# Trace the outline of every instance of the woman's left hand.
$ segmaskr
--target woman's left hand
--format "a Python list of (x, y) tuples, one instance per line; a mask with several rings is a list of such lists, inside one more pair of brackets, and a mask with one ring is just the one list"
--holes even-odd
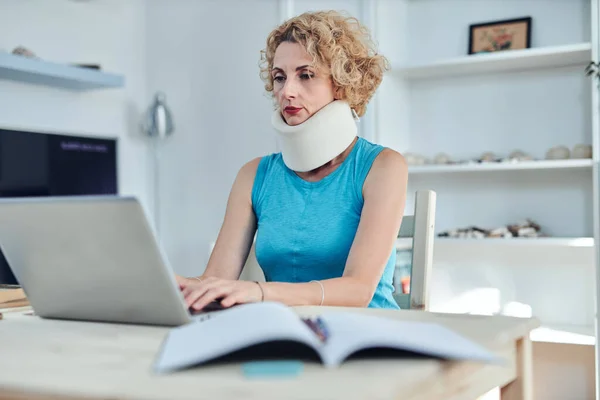
[(200, 281), (196, 280), (189, 282), (184, 282), (181, 286), (182, 292), (186, 302), (187, 307), (197, 311), (201, 310), (212, 301), (219, 300), (222, 306), (227, 308), (237, 304), (256, 302), (262, 301), (263, 297), (261, 287), (255, 282), (235, 280), (227, 280), (211, 277), (207, 277)]

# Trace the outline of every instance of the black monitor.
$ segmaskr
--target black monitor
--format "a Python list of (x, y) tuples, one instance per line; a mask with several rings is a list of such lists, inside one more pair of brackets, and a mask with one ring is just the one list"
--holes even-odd
[[(108, 138), (88, 137), (16, 130), (0, 129), (0, 198), (19, 197), (96, 195), (116, 195), (118, 191), (117, 166), (117, 139)], [(18, 284), (4, 256), (0, 250), (0, 285), (14, 285)]]

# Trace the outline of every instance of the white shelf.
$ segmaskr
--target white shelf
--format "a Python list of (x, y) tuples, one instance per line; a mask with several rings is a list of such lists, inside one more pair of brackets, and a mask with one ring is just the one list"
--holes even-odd
[(591, 60), (591, 43), (582, 43), (578, 44), (517, 50), (511, 50), (492, 53), (478, 54), (438, 61), (430, 64), (409, 66), (396, 69), (397, 73), (408, 79), (419, 79), (463, 75), (468, 75), (480, 73), (504, 72), (522, 70), (580, 65), (587, 65)]
[(590, 169), (593, 165), (593, 160), (589, 159), (570, 159), (566, 160), (549, 160), (531, 161), (509, 162), (470, 163), (449, 165), (409, 165), (409, 174), (423, 174), (461, 172), (476, 172), (499, 171), (524, 170), (570, 169), (576, 168), (585, 169)]
[(4, 52), (0, 52), (0, 79), (4, 79), (28, 83), (74, 90), (85, 90), (123, 87), (124, 83), (124, 76), (112, 74), (93, 69), (73, 66), (69, 65), (50, 62), (38, 59), (29, 58)]
[(594, 346), (596, 342), (594, 327), (593, 326), (563, 325), (544, 325), (530, 332), (530, 339), (534, 342), (564, 344), (581, 345)]
[[(593, 248), (594, 244), (594, 239), (590, 237), (571, 238), (555, 237), (531, 238), (485, 238), (481, 239), (471, 238), (457, 238), (435, 237), (434, 242), (434, 248), (440, 246), (449, 246), (454, 248), (457, 244), (475, 246), (503, 246), (512, 247), (516, 246), (521, 247), (549, 247), (588, 248)], [(396, 249), (399, 250), (412, 248), (412, 238), (400, 238), (396, 240)]]
[(534, 246), (538, 247), (542, 246), (557, 247), (577, 247), (592, 248), (594, 244), (594, 239), (590, 237), (575, 237), (571, 238), (557, 237), (523, 238), (486, 238), (482, 239), (470, 238), (456, 238), (436, 237), (436, 242), (451, 245), (455, 244), (457, 241), (462, 243), (476, 245), (514, 246)]

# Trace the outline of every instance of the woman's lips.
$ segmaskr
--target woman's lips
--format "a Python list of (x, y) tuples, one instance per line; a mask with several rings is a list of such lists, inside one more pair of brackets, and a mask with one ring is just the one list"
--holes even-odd
[(287, 107), (283, 111), (289, 114), (292, 115), (299, 113), (302, 109), (303, 108)]

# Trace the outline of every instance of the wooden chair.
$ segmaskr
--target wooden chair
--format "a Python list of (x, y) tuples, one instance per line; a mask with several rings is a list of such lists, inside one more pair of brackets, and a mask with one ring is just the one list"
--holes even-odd
[(398, 293), (394, 295), (401, 309), (429, 310), (429, 282), (431, 274), (433, 256), (436, 200), (436, 192), (429, 190), (422, 190), (415, 193), (414, 215), (404, 215), (398, 236), (399, 240), (398, 250), (410, 250), (412, 254), (410, 281), (410, 293), (406, 294)]

